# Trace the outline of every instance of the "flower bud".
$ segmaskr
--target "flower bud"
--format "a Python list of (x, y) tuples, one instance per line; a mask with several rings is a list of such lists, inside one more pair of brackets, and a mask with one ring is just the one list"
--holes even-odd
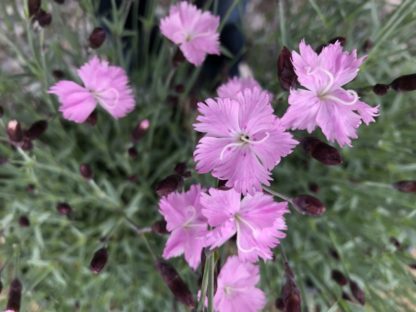
[(170, 233), (168, 232), (166, 227), (167, 225), (166, 221), (162, 219), (162, 220), (157, 221), (153, 223), (151, 227), (152, 231), (153, 232), (159, 234), (166, 234)]
[(131, 134), (133, 141), (139, 141), (145, 134), (150, 126), (150, 124), (149, 120), (145, 119), (141, 121), (140, 121), (133, 130)]
[(324, 204), (318, 199), (317, 198), (310, 195), (300, 195), (293, 198), (292, 197), (292, 202), (296, 209), (301, 213), (305, 215), (312, 216), (319, 216), (323, 214), (326, 210), (326, 208)]
[(278, 57), (277, 64), (277, 72), (281, 88), (288, 91), (297, 84), (297, 77), (292, 63), (291, 56), (291, 52), (284, 46)]
[(29, 17), (31, 17), (37, 14), (41, 7), (41, 0), (29, 0), (28, 3), (28, 7)]
[(59, 214), (64, 215), (68, 215), (72, 212), (72, 208), (68, 203), (64, 202), (61, 202), (57, 204), (56, 208)]
[(156, 192), (159, 197), (162, 197), (167, 195), (179, 189), (183, 184), (183, 180), (182, 176), (175, 174), (174, 174), (167, 177), (161, 181), (156, 185)]
[(401, 192), (408, 193), (416, 193), (416, 180), (403, 180), (393, 184), (393, 187), (396, 189)]
[(182, 162), (176, 165), (174, 169), (175, 173), (185, 178), (187, 178), (191, 176), (191, 172), (187, 170), (187, 168), (186, 163)]
[(304, 150), (314, 158), (320, 162), (326, 165), (340, 165), (343, 161), (342, 157), (338, 150), (330, 145), (325, 143), (318, 139), (314, 137), (307, 137), (302, 139), (302, 143)]
[(351, 292), (355, 299), (362, 305), (366, 304), (365, 303), (365, 294), (363, 290), (359, 287), (357, 283), (351, 280), (349, 282)]
[(90, 124), (91, 126), (95, 126), (97, 122), (98, 117), (97, 112), (95, 109), (88, 117), (86, 121), (86, 123)]
[(129, 158), (136, 159), (138, 155), (138, 153), (135, 147), (130, 147), (128, 150), (128, 155), (131, 157)]
[(56, 69), (52, 71), (52, 76), (57, 80), (61, 80), (65, 78), (65, 74), (62, 70)]
[(319, 193), (320, 189), (319, 185), (317, 183), (313, 182), (312, 182), (308, 184), (308, 187), (311, 192), (315, 193)]
[(97, 49), (101, 47), (104, 42), (106, 38), (106, 33), (104, 29), (100, 27), (96, 27), (92, 32), (89, 37), (89, 44), (92, 49)]
[(352, 303), (352, 300), (350, 296), (344, 291), (342, 293), (342, 299), (346, 300), (347, 301), (351, 301)]
[(416, 263), (412, 263), (408, 265), (410, 269), (416, 270)]
[(341, 271), (334, 269), (336, 270), (332, 270), (331, 275), (332, 278), (338, 285), (343, 286), (344, 286), (348, 284), (348, 280), (345, 276)]
[(329, 251), (330, 256), (334, 259), (338, 261), (341, 259), (340, 255), (339, 255), (338, 251), (332, 248), (330, 248)]
[(23, 132), (21, 128), (21, 126), (19, 122), (15, 120), (12, 120), (8, 122), (7, 127), (7, 133), (9, 138), (11, 142), (16, 143), (18, 143), (22, 141), (23, 139)]
[(395, 246), (396, 249), (401, 249), (402, 245), (401, 244), (397, 239), (398, 238), (392, 237), (391, 236), (389, 240), (391, 244)]
[(3, 284), (1, 280), (0, 281), (0, 295), (2, 292), (3, 288)]
[(29, 151), (33, 149), (33, 144), (31, 140), (27, 138), (25, 138), (24, 137), (23, 142), (21, 146), (22, 150), (27, 151)]
[(372, 89), (375, 94), (381, 96), (385, 95), (388, 91), (390, 87), (389, 85), (381, 84), (375, 84)]
[(401, 76), (392, 81), (390, 85), (395, 91), (404, 91), (404, 92), (408, 91), (412, 91), (416, 90), (416, 74), (409, 74), (411, 75), (407, 75)]
[(90, 166), (91, 165), (85, 164), (81, 164), (80, 167), (80, 173), (84, 178), (88, 180), (92, 179), (93, 175), (93, 172)]
[(52, 15), (49, 13), (43, 10), (41, 10), (36, 14), (35, 18), (41, 27), (46, 27), (50, 25), (52, 21)]
[(21, 301), (22, 285), (19, 279), (16, 278), (12, 280), (9, 291), (8, 295), (8, 299), (7, 303), (6, 310), (17, 312), (20, 310)]
[(280, 307), (281, 310), (285, 312), (301, 312), (301, 298), (300, 291), (296, 284), (293, 272), (289, 266), (287, 262), (285, 262), (285, 272), (286, 280), (282, 288), (281, 294), (279, 302), (276, 302)]
[(45, 120), (39, 120), (32, 124), (29, 129), (25, 131), (25, 137), (26, 137), (31, 140), (34, 140), (38, 138), (47, 130), (48, 126), (48, 122)]
[(90, 269), (93, 273), (97, 274), (101, 272), (105, 266), (108, 260), (108, 251), (106, 247), (104, 247), (99, 249), (98, 249), (94, 254), (92, 259), (90, 263)]
[(24, 215), (23, 215), (19, 217), (19, 225), (22, 227), (29, 227), (30, 225), (30, 221), (28, 217)]
[(2, 118), (4, 114), (4, 110), (2, 106), (0, 106), (0, 118)]
[(175, 297), (178, 301), (191, 308), (195, 307), (195, 302), (193, 296), (188, 287), (186, 283), (184, 282), (175, 269), (175, 268), (165, 261), (161, 260), (157, 260), (156, 267), (162, 277), (164, 281)]

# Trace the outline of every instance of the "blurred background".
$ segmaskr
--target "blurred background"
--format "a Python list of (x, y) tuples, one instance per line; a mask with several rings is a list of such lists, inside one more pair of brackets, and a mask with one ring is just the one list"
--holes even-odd
[[(288, 230), (282, 245), (293, 271), (303, 299), (303, 311), (416, 311), (416, 194), (395, 189), (392, 184), (404, 180), (416, 180), (416, 92), (389, 92), (381, 97), (372, 92), (372, 85), (389, 82), (401, 75), (416, 73), (416, 2), (412, 0), (262, 0), (250, 0), (237, 31), (244, 39), (238, 52), (222, 47), (223, 59), (208, 59), (209, 64), (200, 69), (177, 61), (175, 47), (157, 34), (159, 19), (167, 14), (171, 1), (141, 0), (107, 1), (107, 10), (92, 0), (42, 1), (42, 9), (51, 16), (35, 22), (28, 17), (27, 0), (3, 0), (0, 4), (0, 161), (0, 251), (1, 279), (4, 289), (0, 296), (0, 307), (6, 306), (8, 285), (16, 275), (23, 284), (22, 311), (189, 311), (175, 300), (156, 270), (152, 254), (160, 257), (167, 236), (150, 231), (138, 234), (137, 229), (146, 229), (159, 220), (156, 184), (171, 174), (178, 163), (186, 163), (193, 176), (185, 180), (185, 188), (196, 181), (212, 187), (216, 182), (207, 175), (199, 176), (194, 172), (192, 154), (198, 138), (192, 128), (196, 102), (215, 95), (215, 88), (225, 80), (238, 59), (237, 73), (252, 75), (274, 95), (273, 105), (280, 117), (287, 107), (287, 93), (279, 87), (276, 68), (277, 56), (284, 45), (293, 51), (303, 38), (316, 47), (339, 35), (346, 38), (345, 48), (369, 56), (352, 86), (369, 105), (381, 105), (381, 113), (376, 123), (361, 127), (352, 147), (340, 150), (345, 162), (339, 166), (326, 166), (305, 154), (300, 146), (275, 169), (273, 189), (290, 196), (309, 193), (326, 204), (326, 213), (319, 217), (304, 216), (293, 211), (287, 216)], [(77, 79), (75, 69), (96, 53), (127, 69), (136, 94), (137, 108), (126, 118), (116, 121), (100, 110), (87, 124), (79, 125), (63, 120), (58, 112), (57, 100), (46, 93), (49, 86), (61, 79)], [(37, 120), (48, 120), (48, 130), (32, 143), (34, 148), (22, 152), (11, 147), (5, 129), (8, 121), (17, 119), (25, 130)], [(261, 264), (261, 287), (269, 297), (266, 311), (278, 311), (274, 302), (280, 296), (284, 275), (280, 250), (276, 249), (276, 260)], [(182, 258), (170, 260), (196, 296), (201, 272), (191, 272)], [(100, 274), (93, 274), (88, 267), (94, 252), (104, 246), (108, 248), (108, 263)], [(108, 37), (99, 49), (91, 50), (88, 40), (91, 32), (97, 26), (105, 28)], [(341, 286), (334, 276), (335, 269), (357, 284)], [(87, 180), (79, 173), (81, 163), (90, 166), (94, 178)], [(217, 10), (219, 1), (207, 1), (206, 6)], [(143, 120), (149, 120), (149, 128), (139, 127)], [(299, 131), (294, 134), (299, 139), (307, 134)], [(238, 7), (240, 0), (234, 0), (232, 6)], [(313, 134), (322, 139), (322, 135), (317, 131)]]

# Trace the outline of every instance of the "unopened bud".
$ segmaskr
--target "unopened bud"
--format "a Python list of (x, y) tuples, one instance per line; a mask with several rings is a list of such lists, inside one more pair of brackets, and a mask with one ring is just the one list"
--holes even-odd
[(281, 297), (281, 301), (277, 302), (281, 306), (281, 310), (285, 312), (301, 312), (301, 298), (300, 291), (296, 284), (293, 272), (289, 266), (287, 262), (285, 262), (285, 272), (286, 280), (282, 288)]
[(165, 220), (161, 220), (154, 222), (151, 227), (152, 231), (153, 232), (159, 234), (168, 234), (167, 227), (166, 229), (167, 224)]
[(104, 247), (99, 249), (98, 249), (94, 254), (92, 259), (90, 263), (90, 269), (93, 273), (97, 274), (101, 272), (105, 266), (108, 260), (108, 251), (106, 247)]
[(395, 246), (395, 248), (400, 249), (401, 249), (401, 243), (394, 237), (390, 237), (389, 241), (390, 241), (391, 244)]
[(351, 280), (349, 282), (351, 292), (355, 299), (362, 305), (366, 304), (365, 303), (365, 294), (363, 290), (359, 287), (357, 283)]
[(292, 197), (292, 202), (296, 209), (301, 213), (305, 215), (312, 216), (319, 216), (323, 214), (326, 210), (326, 208), (324, 204), (318, 199), (317, 198), (310, 195), (300, 195), (293, 198)]
[(52, 21), (52, 15), (49, 13), (43, 10), (41, 10), (36, 14), (35, 18), (41, 27), (46, 27), (50, 25)]
[(352, 300), (350, 296), (344, 291), (342, 293), (342, 298), (347, 301), (351, 301), (352, 303)]
[(23, 139), (23, 131), (22, 131), (20, 123), (16, 120), (12, 120), (8, 122), (7, 127), (7, 133), (9, 138), (11, 142), (16, 143), (18, 143), (22, 141)]
[(22, 286), (22, 285), (19, 279), (16, 278), (12, 280), (9, 291), (8, 295), (8, 299), (7, 303), (6, 310), (17, 312), (20, 311), (21, 300)]
[(61, 202), (57, 204), (56, 208), (59, 214), (64, 215), (68, 215), (72, 212), (72, 208), (68, 203), (64, 202)]
[(48, 122), (45, 120), (39, 120), (41, 121), (37, 121), (31, 125), (29, 129), (25, 131), (25, 137), (26, 137), (31, 140), (34, 140), (38, 138), (47, 130), (48, 126)]
[(100, 27), (96, 27), (92, 32), (89, 37), (89, 44), (92, 49), (97, 49), (101, 47), (101, 46), (104, 42), (106, 38), (106, 33), (104, 29)]
[(408, 193), (416, 193), (416, 180), (403, 180), (393, 184), (393, 187), (396, 189), (401, 192)]
[(128, 154), (132, 159), (136, 159), (138, 155), (138, 153), (135, 147), (130, 147), (128, 150)]
[(416, 74), (409, 74), (411, 75), (407, 75), (401, 76), (392, 81), (393, 82), (389, 85), (396, 91), (404, 91), (404, 92), (408, 91), (412, 91), (416, 90)]
[(302, 140), (302, 144), (304, 148), (304, 150), (314, 158), (320, 162), (326, 165), (340, 165), (343, 161), (342, 157), (338, 150), (330, 145), (325, 143), (318, 139), (314, 137), (307, 137)]
[(389, 85), (381, 84), (375, 84), (372, 89), (375, 94), (381, 96), (385, 95), (388, 91), (390, 87)]
[(84, 178), (88, 180), (92, 179), (93, 175), (93, 172), (90, 166), (91, 165), (85, 164), (81, 164), (80, 167), (80, 173)]
[(175, 173), (176, 173), (181, 176), (185, 178), (189, 177), (191, 176), (191, 172), (187, 170), (187, 168), (186, 163), (182, 162), (176, 165), (174, 169)]
[(24, 215), (23, 215), (19, 217), (19, 225), (22, 227), (29, 227), (30, 225), (30, 221), (28, 217)]
[(338, 251), (332, 248), (330, 248), (329, 251), (330, 256), (334, 259), (338, 261), (341, 259), (339, 253), (337, 252)]
[(133, 141), (139, 141), (145, 134), (148, 130), (150, 126), (150, 124), (149, 120), (145, 119), (141, 121), (140, 121), (133, 130), (131, 134)]
[(2, 106), (0, 106), (0, 118), (2, 118), (4, 114), (4, 110)]
[(157, 260), (156, 267), (166, 284), (173, 294), (176, 299), (180, 302), (187, 306), (192, 308), (195, 307), (195, 302), (193, 296), (188, 287), (186, 283), (184, 282), (175, 269), (175, 268), (165, 261), (161, 260)]
[(183, 184), (183, 177), (179, 175), (175, 174), (174, 174), (167, 177), (161, 181), (156, 185), (156, 192), (159, 197), (162, 197), (167, 195), (179, 189)]
[(98, 116), (97, 112), (95, 109), (88, 117), (86, 120), (86, 123), (90, 124), (91, 126), (95, 126), (97, 122)]
[(23, 143), (21, 145), (22, 150), (27, 151), (29, 151), (33, 149), (33, 145), (32, 141), (28, 138), (25, 137), (23, 140)]
[(410, 269), (416, 270), (416, 263), (412, 263), (408, 265)]
[(334, 269), (336, 270), (332, 270), (331, 275), (332, 278), (338, 285), (343, 286), (344, 286), (348, 284), (348, 280), (345, 276), (341, 271)]
[(65, 78), (65, 74), (62, 70), (56, 69), (52, 71), (52, 73), (53, 77), (57, 80), (61, 80)]
[(311, 192), (315, 193), (319, 193), (320, 189), (319, 185), (316, 183), (312, 182), (310, 183), (309, 183), (308, 187)]
[(29, 16), (31, 17), (37, 14), (39, 11), (41, 7), (41, 0), (29, 0), (28, 3), (28, 8)]
[(278, 57), (277, 64), (277, 72), (281, 88), (287, 91), (296, 86), (297, 80), (297, 76), (294, 69), (291, 58), (291, 52), (284, 46)]

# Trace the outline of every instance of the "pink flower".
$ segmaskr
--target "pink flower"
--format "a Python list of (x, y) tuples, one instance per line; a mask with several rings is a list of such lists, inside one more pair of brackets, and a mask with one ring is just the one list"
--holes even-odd
[(260, 85), (255, 79), (251, 78), (245, 78), (235, 77), (226, 82), (226, 83), (222, 84), (217, 90), (218, 97), (223, 98), (230, 98), (235, 99), (237, 98), (237, 94), (245, 89), (251, 89), (256, 87), (261, 89)]
[(300, 54), (292, 51), (292, 60), (299, 82), (305, 89), (290, 90), (289, 107), (281, 122), (288, 128), (297, 129), (305, 129), (310, 133), (319, 125), (328, 141), (337, 141), (340, 146), (351, 145), (351, 139), (357, 138), (356, 130), (360, 125), (362, 121), (367, 125), (374, 121), (374, 117), (378, 115), (379, 107), (372, 107), (361, 101), (355, 91), (343, 89), (343, 86), (354, 79), (358, 75), (359, 68), (366, 57), (358, 58), (355, 50), (351, 53), (343, 51), (340, 42), (326, 46), (319, 55), (308, 45), (302, 40), (299, 46)]
[(217, 281), (217, 289), (214, 298), (214, 307), (215, 311), (224, 312), (233, 312), (237, 311), (246, 312), (254, 312), (261, 311), (266, 304), (266, 296), (260, 289), (255, 287), (260, 281), (259, 269), (257, 265), (251, 263), (243, 262), (236, 256), (229, 257), (219, 273)]
[(125, 71), (120, 67), (110, 65), (107, 61), (101, 60), (95, 56), (87, 63), (80, 68), (77, 72), (83, 83), (83, 86), (71, 81), (64, 80), (58, 82), (49, 89), (48, 93), (57, 95), (61, 103), (60, 110), (63, 114), (64, 118), (79, 123), (83, 123), (95, 109), (98, 103), (102, 107), (115, 118), (120, 118), (125, 116), (134, 109), (135, 102), (132, 90), (128, 85), (128, 78)]
[(190, 190), (184, 193), (175, 192), (161, 199), (159, 204), (160, 212), (164, 217), (167, 223), (167, 230), (171, 232), (163, 253), (163, 257), (167, 259), (184, 254), (186, 260), (193, 269), (196, 269), (200, 263), (202, 250), (205, 245), (205, 237), (207, 233), (207, 223), (205, 218), (201, 213), (202, 206), (200, 200), (202, 190), (199, 185), (192, 185)]
[(207, 243), (212, 249), (220, 246), (236, 234), (236, 243), (240, 260), (256, 261), (259, 257), (265, 259), (272, 259), (272, 249), (278, 245), (280, 240), (285, 237), (285, 233), (281, 231), (286, 229), (286, 227), (283, 215), (288, 211), (287, 202), (278, 203), (274, 201), (272, 196), (267, 195), (261, 192), (245, 196), (241, 201), (241, 194), (232, 189), (225, 191), (211, 188), (208, 194), (202, 194), (201, 201), (203, 206), (202, 213), (207, 219), (209, 225), (214, 228), (207, 236)]
[(273, 112), (268, 93), (257, 88), (242, 90), (235, 99), (209, 99), (204, 103), (198, 103), (199, 115), (194, 126), (196, 130), (207, 134), (199, 142), (194, 153), (197, 171), (201, 173), (207, 173), (211, 171), (213, 176), (222, 180), (227, 180), (226, 185), (244, 194), (262, 190), (261, 184), (269, 185), (271, 178), (271, 170), (279, 163), (281, 158), (289, 154), (297, 143), (292, 137), (290, 133), (286, 132)]
[(170, 8), (170, 12), (168, 16), (161, 20), (160, 27), (162, 34), (170, 40), (179, 46), (186, 59), (191, 63), (197, 66), (202, 64), (207, 54), (220, 54), (219, 34), (217, 31), (220, 19), (209, 12), (204, 12), (200, 10), (194, 5), (185, 1), (183, 1)]

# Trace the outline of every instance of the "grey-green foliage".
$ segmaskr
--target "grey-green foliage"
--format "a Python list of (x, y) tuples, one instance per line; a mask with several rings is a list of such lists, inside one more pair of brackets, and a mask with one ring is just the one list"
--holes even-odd
[[(199, 70), (184, 63), (175, 69), (171, 62), (175, 50), (167, 40), (158, 39), (159, 51), (151, 50), (150, 32), (157, 21), (154, 11), (158, 1), (150, 1), (141, 31), (126, 32), (122, 27), (129, 5), (136, 6), (139, 1), (126, 1), (120, 10), (113, 10), (111, 19), (103, 21), (113, 35), (97, 53), (129, 70), (137, 101), (137, 109), (126, 118), (116, 122), (100, 111), (97, 126), (77, 125), (60, 119), (55, 98), (47, 95), (46, 90), (55, 81), (51, 70), (62, 69), (71, 79), (76, 79), (75, 68), (84, 63), (91, 52), (85, 47), (88, 34), (98, 22), (93, 13), (96, 0), (68, 1), (63, 7), (46, 0), (42, 6), (53, 14), (53, 25), (44, 29), (35, 28), (22, 11), (23, 0), (4, 0), (0, 5), (0, 44), (1, 50), (0, 101), (6, 112), (2, 120), (0, 154), (9, 158), (9, 163), (0, 167), (1, 262), (11, 259), (2, 274), (2, 280), (7, 286), (15, 273), (24, 281), (23, 311), (73, 311), (77, 302), (81, 311), (161, 311), (186, 310), (176, 303), (155, 269), (147, 243), (156, 255), (162, 254), (165, 238), (157, 235), (137, 236), (125, 221), (126, 215), (142, 228), (159, 219), (154, 184), (172, 172), (176, 162), (185, 161), (192, 167), (192, 152), (197, 139), (191, 125), (194, 119), (193, 98), (201, 99), (214, 94), (210, 89), (197, 87)], [(381, 114), (375, 124), (361, 127), (352, 147), (341, 150), (346, 163), (339, 167), (327, 167), (305, 156), (299, 148), (275, 169), (273, 188), (289, 195), (309, 192), (308, 185), (313, 182), (320, 186), (319, 198), (327, 204), (327, 213), (318, 219), (292, 213), (288, 217), (287, 237), (282, 243), (304, 298), (305, 310), (312, 311), (319, 305), (324, 311), (413, 311), (416, 303), (414, 278), (406, 266), (413, 261), (409, 252), (415, 245), (415, 195), (400, 193), (390, 187), (391, 183), (403, 179), (416, 179), (415, 93), (390, 93), (381, 99), (368, 92), (361, 96), (368, 103), (381, 106)], [(415, 50), (416, 2), (409, 0), (400, 1), (317, 0), (263, 2), (269, 9), (262, 11), (268, 26), (254, 33), (250, 30), (250, 19), (245, 20), (247, 31), (247, 60), (260, 83), (276, 95), (276, 110), (282, 114), (287, 104), (287, 94), (279, 90), (275, 69), (276, 56), (283, 44), (294, 50), (302, 37), (316, 46), (336, 36), (346, 36), (348, 49), (357, 48), (362, 55), (364, 42), (369, 39), (374, 43), (367, 60), (353, 86), (358, 88), (380, 82), (389, 82), (398, 75), (416, 72)], [(35, 144), (34, 151), (24, 154), (9, 148), (3, 124), (14, 117), (28, 127), (35, 120), (48, 118), (49, 130)], [(280, 252), (276, 249), (277, 261), (262, 264), (262, 286), (269, 298), (268, 310), (272, 311), (283, 280)], [(335, 267), (357, 281), (366, 293), (367, 304), (363, 307), (341, 299), (342, 290), (329, 277)], [(110, 257), (106, 270), (94, 276), (87, 267), (93, 252), (102, 246), (102, 237), (108, 237)], [(139, 156), (134, 161), (128, 157), (127, 150), (131, 145), (129, 134), (138, 121), (145, 118), (151, 121), (151, 129), (136, 146)], [(196, 294), (200, 272), (190, 272), (182, 258), (171, 260)], [(92, 163), (95, 183), (85, 181), (78, 173), (79, 163)], [(71, 219), (60, 216), (55, 207), (60, 200), (72, 204), (74, 213)], [(194, 175), (187, 184), (198, 181), (208, 186), (214, 183), (211, 178)], [(20, 215), (27, 215), (31, 222), (30, 228), (19, 228), (17, 221)], [(185, 84), (185, 93), (177, 94), (171, 85)], [(402, 244), (400, 251), (391, 244), (390, 237), (396, 237)], [(338, 261), (330, 256), (330, 250), (336, 250), (342, 258)], [(131, 47), (123, 47), (123, 38), (132, 38)], [(26, 192), (28, 184), (36, 185), (33, 193)], [(127, 180), (130, 175), (137, 175), (137, 183)], [(0, 305), (5, 306), (6, 296), (1, 295)]]

